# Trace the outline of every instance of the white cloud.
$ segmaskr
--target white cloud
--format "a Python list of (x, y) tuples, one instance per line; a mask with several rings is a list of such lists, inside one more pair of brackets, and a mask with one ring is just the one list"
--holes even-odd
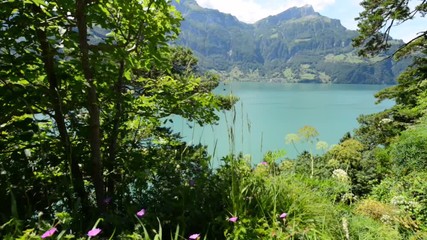
[(314, 0), (316, 1), (310, 0), (287, 0), (285, 4), (286, 8), (292, 7), (294, 6), (298, 6), (298, 7), (306, 5), (312, 5), (313, 7), (316, 11), (320, 11), (324, 9), (326, 7), (334, 4), (335, 2), (335, 0)]
[(313, 6), (316, 11), (319, 11), (335, 2), (335, 0), (266, 0), (201, 0), (197, 0), (198, 4), (204, 7), (208, 8), (217, 9), (222, 12), (228, 13), (233, 15), (243, 22), (252, 23), (268, 16), (277, 14), (291, 7), (299, 6), (303, 6), (308, 4)]
[(231, 14), (235, 16), (240, 20), (244, 22), (252, 23), (270, 14), (268, 10), (267, 10), (262, 6), (253, 1), (237, 0), (229, 1), (231, 0), (196, 0), (202, 7), (217, 9), (222, 12)]

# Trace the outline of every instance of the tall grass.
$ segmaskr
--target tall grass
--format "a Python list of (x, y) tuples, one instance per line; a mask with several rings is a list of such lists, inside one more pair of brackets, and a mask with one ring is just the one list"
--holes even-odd
[[(341, 226), (340, 213), (334, 205), (321, 192), (317, 192), (312, 188), (317, 180), (307, 178), (303, 176), (291, 175), (279, 172), (275, 164), (260, 164), (254, 168), (242, 166), (232, 169), (238, 177), (235, 184), (240, 191), (232, 194), (239, 194), (234, 197), (233, 208), (235, 214), (239, 216), (240, 222), (229, 231), (226, 237), (230, 239), (251, 239), (258, 238), (267, 239), (270, 237), (280, 239), (344, 239), (344, 233)], [(284, 220), (279, 217), (283, 213), (287, 213), (287, 216)], [(241, 165), (248, 164), (243, 161), (236, 161), (236, 163)]]

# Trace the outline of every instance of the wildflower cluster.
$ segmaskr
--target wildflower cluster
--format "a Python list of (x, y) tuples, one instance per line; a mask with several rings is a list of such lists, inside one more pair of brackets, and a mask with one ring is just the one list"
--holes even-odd
[(346, 171), (342, 169), (335, 169), (333, 172), (332, 176), (338, 180), (338, 181), (343, 182), (349, 182), (350, 180), (348, 175)]
[[(95, 227), (88, 231), (86, 235), (89, 237), (95, 237), (99, 235), (102, 231), (102, 229), (96, 227), (97, 223), (96, 225), (95, 223)], [(57, 231), (58, 231), (56, 227), (52, 227), (41, 235), (42, 240), (43, 239), (52, 237)], [(146, 211), (145, 209), (142, 209), (136, 213), (137, 218), (141, 218), (145, 215)], [(195, 237), (194, 233), (190, 239), (199, 239), (197, 238), (193, 238)]]

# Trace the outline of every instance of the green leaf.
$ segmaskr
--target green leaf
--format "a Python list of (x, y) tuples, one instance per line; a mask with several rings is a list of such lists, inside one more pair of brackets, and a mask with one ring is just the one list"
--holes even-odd
[(46, 6), (46, 2), (43, 0), (30, 0), (30, 2), (31, 2), (38, 6)]
[(128, 69), (124, 72), (124, 76), (127, 80), (131, 80), (131, 71), (132, 70)]

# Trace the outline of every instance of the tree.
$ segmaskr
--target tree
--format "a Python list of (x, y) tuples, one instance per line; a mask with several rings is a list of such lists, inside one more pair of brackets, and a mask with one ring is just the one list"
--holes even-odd
[[(413, 64), (406, 69), (398, 78), (398, 84), (383, 90), (376, 94), (378, 101), (389, 99), (393, 99), (396, 103), (392, 108), (379, 113), (368, 116), (362, 116), (359, 120), (361, 126), (356, 133), (356, 137), (361, 140), (364, 144), (372, 148), (378, 145), (388, 146), (395, 137), (410, 126), (416, 124), (426, 111), (421, 107), (425, 100), (425, 93), (427, 84), (426, 54), (427, 56), (427, 30), (418, 34), (418, 36), (399, 47), (393, 54), (396, 59), (400, 60), (406, 57), (410, 57), (414, 59)], [(427, 1), (384, 1), (366, 0), (361, 3), (364, 8), (357, 19), (360, 35), (353, 40), (353, 45), (360, 48), (360, 55), (375, 55), (390, 49), (392, 40), (389, 34), (392, 28), (404, 22), (409, 21), (415, 17), (424, 17), (427, 13)]]
[[(364, 0), (360, 3), (364, 9), (355, 20), (358, 20), (358, 26), (359, 36), (353, 40), (353, 45), (357, 47), (361, 47), (360, 54), (364, 55), (371, 54), (376, 54), (384, 51), (390, 48), (390, 32), (392, 28), (403, 23), (411, 20), (415, 17), (424, 17), (427, 13), (427, 1), (418, 1), (414, 4), (409, 4), (416, 1), (408, 1), (400, 0), (392, 1)], [(417, 52), (419, 50), (425, 48), (427, 30), (418, 34), (418, 36), (408, 42), (398, 51), (399, 55), (403, 53)]]
[[(132, 192), (137, 188), (135, 179), (148, 179), (141, 168), (136, 176), (128, 173), (132, 166), (148, 167), (140, 162), (150, 155), (142, 154), (149, 148), (161, 146), (164, 150), (176, 151), (177, 147), (166, 148), (157, 143), (173, 134), (161, 131), (162, 121), (169, 116), (177, 114), (202, 124), (215, 122), (218, 118), (214, 112), (232, 104), (225, 99), (212, 94), (211, 90), (218, 85), (218, 79), (213, 77), (202, 77), (194, 73), (195, 63), (191, 53), (183, 49), (173, 50), (170, 45), (179, 32), (180, 15), (167, 0), (132, 0), (128, 1), (110, 0), (57, 0), (51, 1), (29, 0), (10, 0), (2, 3), (0, 10), (0, 104), (2, 111), (0, 118), (0, 186), (2, 202), (11, 202), (12, 206), (20, 205), (20, 212), (1, 205), (2, 218), (24, 218), (33, 215), (35, 210), (52, 209), (56, 206), (74, 213), (74, 217), (90, 218), (111, 211), (110, 198), (115, 199), (116, 210), (130, 202), (120, 201), (122, 195), (133, 196)], [(176, 141), (166, 141), (176, 146)]]

